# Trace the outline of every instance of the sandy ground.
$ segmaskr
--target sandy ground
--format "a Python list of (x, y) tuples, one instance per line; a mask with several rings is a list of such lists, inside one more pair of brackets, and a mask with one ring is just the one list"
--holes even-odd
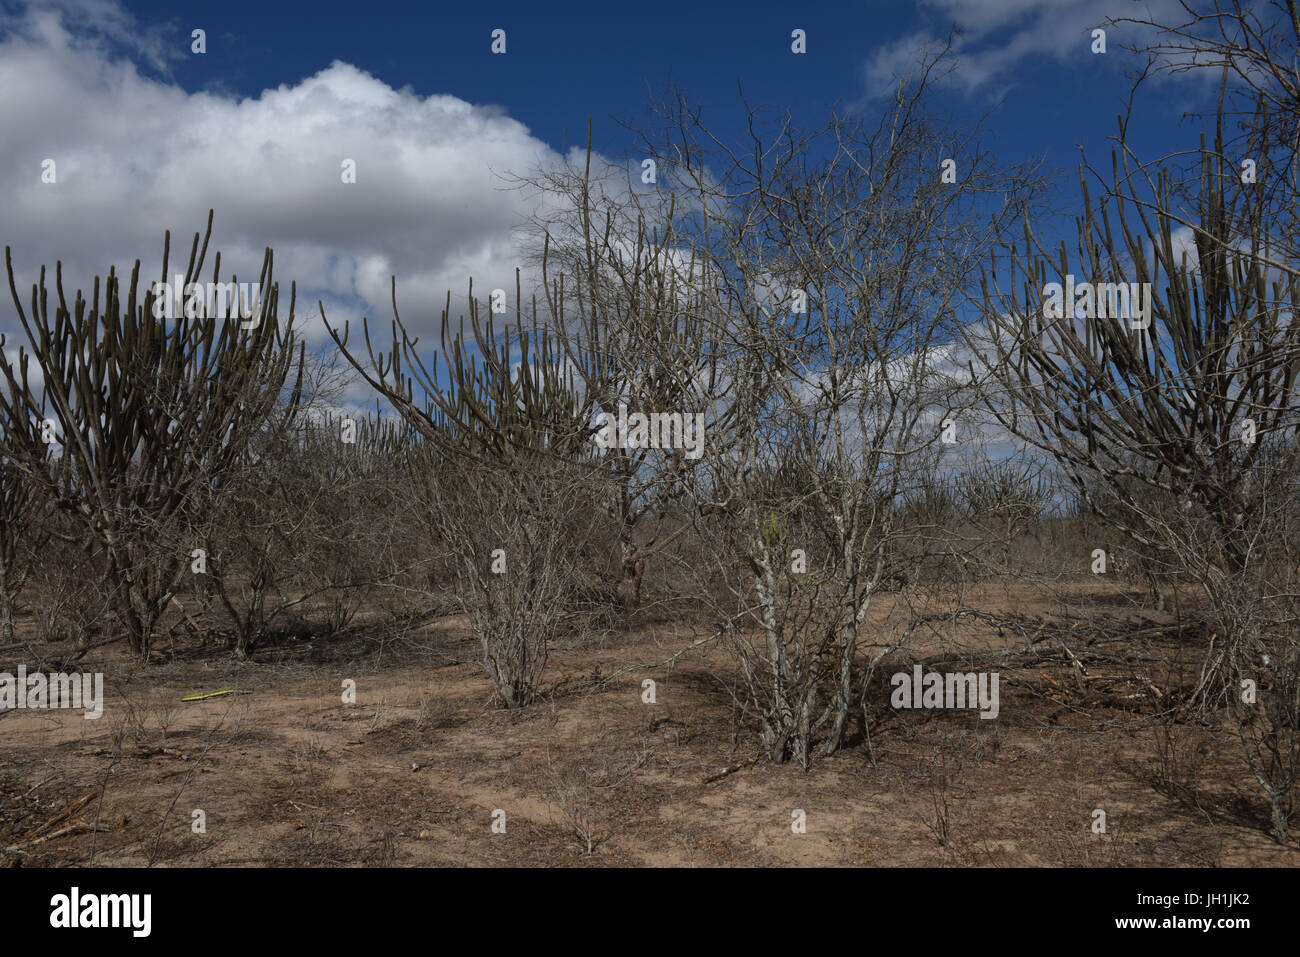
[[(856, 726), (849, 747), (804, 769), (745, 762), (758, 752), (753, 723), (739, 716), (725, 684), (735, 675), (723, 650), (706, 646), (665, 667), (661, 663), (688, 642), (692, 630), (666, 616), (650, 616), (584, 647), (557, 648), (548, 666), (543, 700), (516, 713), (496, 708), (465, 622), (448, 617), (422, 630), (418, 652), (407, 643), (379, 646), (360, 624), (347, 638), (262, 649), (253, 663), (235, 663), (223, 650), (175, 645), (146, 666), (130, 663), (111, 645), (84, 662), (107, 672), (105, 717), (89, 721), (70, 711), (11, 711), (0, 719), (0, 860), (12, 866), (100, 865), (545, 866), (1296, 865), (1300, 852), (1275, 845), (1266, 834), (1266, 809), (1230, 728), (1218, 723), (1176, 725), (1162, 760), (1158, 697), (1148, 686), (1174, 680), (1149, 668), (1083, 683), (1062, 653), (1004, 666), (999, 719), (985, 722), (969, 711), (892, 711), (882, 683), (869, 743)], [(1023, 640), (971, 620), (933, 640), (918, 639), (907, 658), (1016, 648)], [(1080, 602), (1139, 635), (1152, 619), (1103, 596), (1080, 594)], [(1025, 611), (1025, 597), (1005, 588), (985, 590), (983, 606)], [(252, 692), (184, 704), (183, 695), (229, 686)], [(644, 678), (656, 680), (656, 704), (641, 700)], [(1178, 660), (1180, 649), (1151, 645), (1157, 659)], [(1106, 811), (1106, 834), (1091, 832), (1096, 809)], [(356, 682), (355, 704), (341, 697), (347, 680)], [(797, 810), (804, 814), (806, 832), (792, 829)], [(203, 834), (193, 828), (197, 810), (206, 818)]]

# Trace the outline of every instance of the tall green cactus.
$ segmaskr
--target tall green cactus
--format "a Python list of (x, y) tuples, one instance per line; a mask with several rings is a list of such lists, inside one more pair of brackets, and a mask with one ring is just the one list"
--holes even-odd
[[(1028, 417), (1016, 419), (1007, 408), (994, 409), (1015, 432), (1056, 456), (1086, 495), (1086, 479), (1100, 470), (1117, 479), (1135, 473), (1130, 457), (1140, 457), (1137, 479), (1202, 506), (1223, 530), (1227, 561), (1239, 570), (1245, 558), (1241, 550), (1264, 502), (1242, 478), (1255, 468), (1264, 448), (1279, 440), (1300, 455), (1300, 409), (1292, 392), (1300, 366), (1300, 325), (1292, 321), (1300, 302), (1300, 279), (1273, 271), (1263, 255), (1272, 242), (1258, 186), (1243, 185), (1219, 142), (1211, 149), (1202, 142), (1194, 263), (1173, 235), (1178, 220), (1170, 171), (1161, 170), (1152, 201), (1135, 193), (1132, 170), (1117, 167), (1110, 197), (1094, 205), (1083, 182), (1085, 210), (1079, 221), (1079, 257), (1073, 268), (1064, 244), (1054, 253), (1040, 247), (1027, 227), (1023, 253), (1014, 254), (1012, 266), (1023, 274), (1023, 302), (1016, 303), (985, 286), (985, 314), (1000, 335), (994, 341), (1002, 362), (995, 373)], [(1069, 274), (1074, 267), (1091, 284), (1134, 283), (1151, 290), (1147, 329), (1134, 329), (1134, 318), (1093, 315), (1075, 319), (1071, 303), (1063, 319), (1044, 316), (1044, 284)], [(1239, 436), (1247, 419), (1260, 440), (1248, 445)], [(1151, 529), (1130, 528), (1146, 542)], [(1241, 222), (1252, 224), (1251, 235), (1237, 232)]]
[[(1277, 512), (1293, 500), (1286, 481), (1300, 467), (1300, 406), (1293, 391), (1300, 366), (1300, 273), (1275, 268), (1272, 258), (1290, 224), (1273, 217), (1259, 184), (1245, 182), (1225, 150), (1221, 132), (1212, 147), (1201, 143), (1199, 168), (1190, 182), (1193, 210), (1184, 212), (1179, 186), (1168, 164), (1151, 178), (1150, 164), (1137, 165), (1122, 137), (1113, 164), (1113, 185), (1094, 203), (1084, 182), (1085, 211), (1078, 221), (1078, 253), (1072, 264), (1063, 242), (1057, 250), (1045, 249), (1026, 226), (1022, 251), (1012, 247), (1012, 283), (1022, 282), (1018, 295), (1003, 295), (985, 277), (983, 312), (993, 331), (988, 368), (1010, 402), (988, 393), (991, 411), (1019, 437), (1052, 455), (1092, 508), (1144, 548), (1177, 553), (1180, 566), (1211, 591), (1211, 604), (1226, 622), (1236, 607), (1263, 607), (1266, 579), (1250, 570), (1283, 525)], [(1088, 308), (1088, 290), (1120, 282), (1149, 290), (1149, 306), (1134, 316)], [(1206, 702), (1226, 694), (1220, 667), (1242, 642), (1255, 640), (1249, 629), (1236, 629), (1212, 665), (1208, 662), (1196, 698)], [(1091, 286), (1059, 313), (1045, 301), (1049, 281), (1065, 282), (1073, 270)], [(1187, 221), (1195, 259), (1176, 234)], [(1142, 503), (1178, 502), (1173, 510)], [(1152, 494), (1134, 496), (1140, 486)]]
[[(107, 587), (134, 654), (147, 658), (153, 629), (170, 602), (176, 582), (191, 560), (184, 532), (197, 483), (217, 484), (251, 439), (276, 416), (282, 424), (295, 416), (302, 383), (302, 348), (295, 349), (293, 290), (287, 320), (279, 319), (279, 289), (273, 280), (273, 252), (266, 249), (260, 279), (260, 310), (245, 323), (232, 308), (226, 316), (207, 315), (207, 308), (171, 319), (154, 317), (160, 287), (139, 288), (140, 263), (136, 260), (124, 298), (117, 270), (111, 268), (102, 290), (97, 276), (89, 303), (79, 290), (70, 308), (64, 292), (61, 261), (56, 267), (56, 301), (52, 310), (43, 267), (25, 310), (18, 292), (10, 249), (5, 247), (10, 290), (30, 352), (44, 375), (40, 396), (27, 379), (25, 351), (15, 364), (6, 357), (0, 363), (7, 390), (0, 390), (0, 414), (6, 424), (44, 417), (46, 408), (57, 426), (60, 468), (53, 470), (19, 428), (0, 432), (0, 451), (46, 487), (58, 504), (76, 514), (107, 558)], [(196, 232), (184, 278), (185, 288), (199, 280), (213, 226), (210, 210), (201, 250)], [(165, 238), (162, 275), (167, 284), (171, 232)], [(212, 282), (219, 281), (220, 254), (216, 254)]]
[(420, 434), (447, 453), (505, 458), (521, 452), (547, 453), (567, 458), (585, 452), (594, 414), (591, 396), (581, 395), (569, 364), (571, 357), (561, 352), (555, 336), (538, 321), (535, 299), (529, 317), (525, 318), (517, 271), (515, 323), (500, 323), (485, 314), (470, 281), (468, 330), (463, 316), (457, 328), (452, 325), (450, 292), (441, 315), (440, 344), (426, 365), (400, 316), (396, 300), (396, 278), (392, 278), (393, 339), (390, 351), (375, 351), (367, 322), (362, 324), (369, 365), (360, 361), (349, 349), (350, 324), (345, 321), (342, 334), (327, 323), (330, 333), (349, 362)]

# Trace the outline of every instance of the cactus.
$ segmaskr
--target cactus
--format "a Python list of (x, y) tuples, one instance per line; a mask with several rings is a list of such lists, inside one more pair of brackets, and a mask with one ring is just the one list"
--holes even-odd
[[(137, 259), (124, 295), (117, 269), (111, 269), (104, 283), (96, 276), (89, 302), (78, 292), (70, 308), (64, 290), (61, 261), (56, 267), (56, 302), (51, 306), (44, 267), (25, 310), (18, 292), (10, 248), (5, 249), (10, 291), (30, 353), (43, 373), (43, 394), (38, 397), (28, 380), (26, 351), (14, 363), (5, 356), (0, 367), (7, 389), (0, 389), (0, 453), (30, 476), (58, 506), (75, 514), (106, 557), (107, 585), (133, 654), (148, 658), (151, 635), (190, 559), (181, 535), (195, 508), (193, 493), (200, 482), (216, 488), (259, 430), (278, 428), (293, 418), (301, 392), (303, 349), (295, 350), (293, 290), (287, 320), (278, 318), (279, 288), (273, 281), (273, 252), (265, 250), (260, 282), (261, 300), (256, 322), (244, 323), (239, 316), (181, 315), (174, 319), (154, 317), (159, 287), (139, 288), (140, 264)], [(48, 458), (15, 423), (43, 418), (47, 410), (56, 425), (61, 454)], [(210, 239), (213, 215), (210, 210), (201, 248), (196, 232), (184, 278), (186, 287), (199, 280)], [(170, 231), (164, 241), (162, 275), (167, 283)], [(220, 254), (215, 255), (213, 282), (220, 276)], [(297, 351), (298, 375), (290, 379)]]
[[(16, 459), (0, 451), (0, 638), (9, 643), (15, 639), (13, 602), (25, 582), (21, 567), (20, 546), (32, 530), (46, 538), (49, 532), (41, 528), (40, 516), (46, 504), (40, 488), (26, 470), (25, 461), (41, 465), (42, 474), (48, 463), (49, 445), (41, 440), (42, 419), (31, 417), (12, 418), (12, 405), (7, 405), (2, 414), (7, 417), (0, 431), (11, 435), (25, 453), (24, 459)], [(22, 355), (20, 360), (24, 382), (29, 357)], [(4, 338), (0, 337), (0, 349)]]
[[(1212, 148), (1201, 142), (1199, 174), (1189, 183), (1176, 184), (1168, 168), (1136, 176), (1132, 152), (1124, 140), (1112, 163), (1113, 185), (1095, 205), (1083, 180), (1084, 213), (1078, 220), (1078, 259), (1072, 268), (1064, 242), (1055, 251), (1042, 247), (1027, 226), (1022, 250), (1012, 249), (1012, 283), (1023, 282), (1019, 303), (983, 282), (983, 311), (992, 328), (994, 378), (1008, 401), (986, 399), (1000, 422), (1028, 444), (1050, 453), (1096, 514), (1152, 554), (1169, 553), (1180, 571), (1215, 584), (1214, 613), (1230, 621), (1235, 607), (1263, 607), (1269, 586), (1250, 567), (1278, 526), (1277, 512), (1288, 500), (1284, 482), (1300, 455), (1300, 411), (1293, 392), (1300, 366), (1300, 275), (1272, 264), (1271, 251), (1291, 227), (1267, 209), (1262, 190), (1242, 182), (1224, 147), (1221, 129)], [(1124, 284), (1143, 293), (1144, 310), (1124, 316), (1094, 308), (1080, 318), (1073, 300), (1060, 311), (1046, 309), (1050, 277), (1071, 288), (1073, 267), (1098, 291)], [(1201, 704), (1215, 703), (1229, 693), (1221, 658), (1212, 650), (1195, 696)], [(1235, 629), (1227, 640), (1230, 653), (1256, 639), (1251, 629)], [(1187, 224), (1195, 241), (1195, 261), (1181, 245), (1176, 230)], [(1259, 440), (1244, 443), (1239, 432), (1247, 418)], [(1185, 191), (1193, 197), (1189, 212), (1177, 197)]]
[[(416, 350), (418, 341), (409, 335), (397, 309), (395, 276), (392, 282), (394, 320), (391, 350), (375, 352), (366, 322), (362, 324), (370, 365), (363, 364), (348, 348), (350, 329), (346, 321), (342, 335), (326, 322), (329, 332), (350, 364), (389, 401), (410, 426), (445, 454), (466, 454), (503, 459), (522, 453), (543, 453), (565, 458), (585, 453), (593, 430), (594, 408), (592, 399), (579, 394), (569, 362), (595, 361), (593, 357), (562, 354), (556, 337), (538, 322), (535, 299), (527, 321), (520, 306), (513, 326), (486, 319), (469, 283), (469, 328), (462, 317), (459, 328), (452, 327), (450, 292), (441, 316), (440, 344), (427, 366)], [(520, 280), (516, 272), (516, 302), (520, 301)]]

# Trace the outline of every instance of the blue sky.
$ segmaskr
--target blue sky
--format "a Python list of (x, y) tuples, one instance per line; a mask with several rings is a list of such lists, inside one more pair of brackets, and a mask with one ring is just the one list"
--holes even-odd
[[(702, 2), (676, 7), (588, 2), (472, 4), (439, 2), (187, 3), (181, 16), (173, 2), (132, 2), (124, 5), (139, 21), (171, 33), (179, 51), (191, 25), (203, 25), (210, 37), (207, 58), (179, 55), (151, 73), (190, 89), (256, 98), (263, 90), (297, 82), (341, 59), (396, 88), (409, 87), (421, 95), (450, 94), (477, 105), (497, 105), (556, 150), (581, 139), (587, 116), (595, 118), (597, 148), (618, 155), (628, 142), (616, 119), (634, 120), (649, 98), (670, 85), (678, 85), (725, 117), (735, 113), (738, 87), (754, 102), (790, 108), (811, 121), (833, 106), (866, 110), (888, 84), (880, 72), (919, 38), (940, 38), (953, 28), (964, 29), (970, 67), (954, 99), (972, 113), (995, 109), (991, 125), (1008, 160), (1043, 154), (1052, 165), (1074, 168), (1080, 143), (1101, 151), (1128, 94), (1134, 58), (1119, 47), (1133, 28), (1109, 27), (1107, 54), (1093, 55), (1089, 31), (1110, 17), (1172, 8), (1170, 3), (985, 0), (915, 3), (869, 0), (793, 4), (756, 1), (739, 3)], [(1185, 128), (1179, 114), (1197, 105), (1202, 87), (1162, 84), (1147, 106), (1138, 136), (1154, 146), (1179, 138)], [(489, 33), (496, 27), (507, 29), (508, 55), (490, 56)], [(809, 50), (803, 57), (790, 53), (790, 31), (796, 27), (807, 30)]]
[[(448, 289), (513, 287), (516, 230), (529, 214), (501, 174), (525, 173), (582, 143), (588, 115), (595, 121), (595, 149), (613, 161), (626, 157), (634, 142), (616, 120), (638, 121), (652, 96), (676, 85), (701, 104), (724, 137), (743, 134), (740, 86), (752, 104), (793, 110), (796, 120), (815, 126), (832, 106), (869, 113), (918, 48), (958, 31), (956, 72), (945, 90), (945, 108), (960, 118), (988, 114), (989, 143), (1004, 164), (1037, 157), (1064, 174), (1049, 205), (1066, 228), (1077, 211), (1079, 144), (1104, 168), (1135, 61), (1122, 47), (1132, 29), (1108, 27), (1106, 55), (1092, 54), (1090, 31), (1111, 15), (1176, 14), (1175, 0), (935, 0), (841, 3), (550, 4), (348, 3), (163, 3), (102, 0), (0, 1), (0, 243), (12, 246), (21, 289), (31, 284), (41, 264), (63, 259), (70, 293), (113, 265), (142, 259), (146, 276), (155, 275), (165, 228), (184, 245), (215, 206), (214, 247), (223, 251), (223, 269), (253, 280), (265, 245), (276, 248), (278, 278), (298, 280), (303, 314), (320, 298), (334, 323), (367, 315), (387, 326), (389, 276), (396, 274), (404, 318), (418, 331), (430, 331)], [(1207, 86), (1196, 78), (1149, 85), (1139, 102), (1133, 142), (1149, 156), (1195, 145), (1199, 129), (1181, 114), (1204, 105)], [(356, 190), (339, 187), (339, 157), (356, 158), (360, 172)], [(41, 183), (40, 166), (49, 157), (58, 161), (58, 186)], [(490, 54), (491, 30), (507, 30), (507, 55)], [(790, 53), (791, 30), (807, 31), (808, 53)], [(207, 54), (191, 53), (190, 31), (206, 30)], [(0, 331), (14, 331), (8, 296), (0, 304)], [(322, 339), (318, 318), (306, 330)]]

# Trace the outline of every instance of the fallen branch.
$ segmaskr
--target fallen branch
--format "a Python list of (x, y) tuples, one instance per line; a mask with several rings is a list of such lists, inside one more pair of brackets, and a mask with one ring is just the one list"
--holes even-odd
[(37, 836), (49, 828), (65, 820), (82, 809), (96, 796), (93, 792), (74, 802), (62, 811), (52, 817), (31, 833)]
[(8, 852), (13, 852), (73, 833), (87, 833), (97, 830), (107, 830), (107, 828), (97, 828), (84, 822), (75, 822), (50, 834), (29, 840), (16, 845), (8, 846), (3, 849)]
[(757, 763), (759, 757), (755, 756), (731, 766), (705, 779), (702, 783), (707, 785)]

